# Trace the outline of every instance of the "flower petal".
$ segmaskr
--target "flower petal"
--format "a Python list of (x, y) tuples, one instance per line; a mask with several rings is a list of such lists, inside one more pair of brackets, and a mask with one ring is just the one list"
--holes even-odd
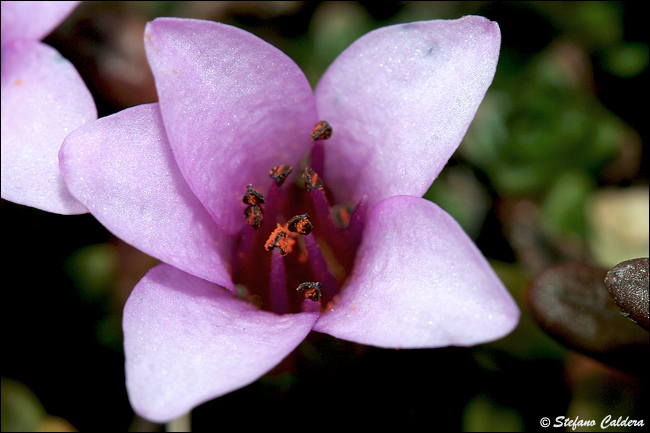
[(151, 270), (136, 286), (125, 306), (123, 319), (126, 361), (127, 388), (132, 406), (138, 414), (154, 422), (166, 422), (183, 414), (199, 404), (240, 388), (254, 381), (275, 366), (303, 340), (312, 327), (317, 315), (308, 313), (279, 315), (259, 310), (232, 295), (218, 286), (184, 273), (169, 265), (161, 264)]
[(365, 194), (369, 194), (370, 206), (387, 197), (403, 194), (422, 197), (462, 140), (494, 76), (500, 48), (500, 32), (497, 24), (481, 17), (468, 16), (457, 20), (438, 20), (390, 26), (373, 31), (356, 41), (337, 58), (323, 76), (316, 89), (318, 115), (329, 122), (334, 131), (326, 146), (324, 180), (341, 202), (355, 203)]
[(39, 42), (17, 41), (2, 48), (1, 111), (1, 171), (2, 198), (14, 202), (61, 214), (77, 214), (88, 212), (67, 190), (59, 173), (58, 153), (64, 138), (76, 128), (97, 118), (97, 111), (92, 96), (74, 67), (54, 49)]
[(432, 202), (411, 196), (396, 196), (380, 202), (370, 211), (362, 241), (350, 279), (344, 287), (339, 301), (319, 319), (314, 329), (346, 340), (383, 347), (424, 348), (473, 345), (501, 338), (516, 326), (519, 316), (518, 307), (476, 247), (454, 219)]
[(229, 288), (234, 288), (225, 259), (230, 247), (228, 238), (222, 234), (203, 206), (191, 192), (178, 169), (164, 132), (158, 104), (149, 104), (134, 107), (101, 119), (70, 134), (61, 149), (61, 171), (70, 190), (104, 226), (121, 238), (144, 252), (193, 274)]
[(277, 49), (249, 33), (233, 27), (209, 21), (160, 18), (148, 24), (145, 33), (145, 45), (156, 83), (167, 133), (180, 168), (192, 189), (227, 233), (235, 233), (244, 226), (242, 199), (248, 184), (252, 184), (264, 194), (270, 184), (269, 171), (272, 167), (284, 164), (295, 166), (306, 154), (310, 146), (309, 135), (316, 121), (314, 97), (306, 78), (294, 62)]
[(1, 42), (2, 46), (17, 39), (36, 41), (40, 40), (46, 36), (64, 20), (81, 1), (3, 1), (1, 7)]

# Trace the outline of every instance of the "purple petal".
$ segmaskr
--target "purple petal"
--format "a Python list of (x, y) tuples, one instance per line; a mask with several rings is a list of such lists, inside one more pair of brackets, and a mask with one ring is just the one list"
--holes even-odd
[(77, 214), (88, 212), (67, 190), (59, 173), (58, 153), (64, 138), (76, 128), (97, 119), (97, 113), (92, 96), (74, 67), (54, 49), (39, 42), (17, 41), (2, 48), (1, 142), (2, 146), (2, 198), (18, 203), (61, 214)]
[(326, 72), (317, 87), (316, 96), (319, 117), (329, 122), (335, 132), (326, 144), (324, 180), (341, 202), (356, 203), (361, 196), (368, 193), (371, 206), (386, 197), (403, 194), (422, 197), (462, 140), (494, 76), (500, 48), (500, 32), (497, 24), (481, 17), (468, 16), (457, 20), (438, 20), (390, 26), (373, 31), (358, 40), (339, 56)]
[(306, 337), (317, 318), (316, 314), (277, 315), (256, 309), (218, 286), (184, 273), (169, 265), (161, 264), (150, 271), (136, 286), (125, 306), (123, 319), (126, 361), (127, 388), (132, 406), (138, 414), (154, 422), (166, 422), (187, 412), (197, 405), (252, 383), (280, 362)]
[(340, 295), (340, 300), (319, 319), (314, 329), (346, 340), (383, 347), (430, 348), (452, 345), (465, 346), (483, 343), (503, 337), (516, 326), (519, 316), (518, 308), (483, 256), (454, 219), (432, 202), (409, 196), (396, 196), (378, 203), (369, 213), (367, 223), (352, 275)]
[(2, 46), (17, 39), (36, 41), (40, 40), (46, 36), (64, 20), (80, 2), (78, 1), (2, 1), (1, 10), (1, 42)]
[(72, 133), (67, 137), (61, 150), (61, 171), (70, 190), (104, 226), (125, 241), (148, 254), (193, 274), (229, 288), (233, 286), (225, 258), (230, 247), (229, 239), (222, 234), (203, 206), (189, 189), (176, 164), (164, 132), (158, 103), (134, 107), (101, 119)]
[(145, 31), (145, 45), (156, 82), (167, 133), (181, 170), (195, 194), (201, 199), (218, 223), (229, 233), (235, 233), (245, 224), (241, 200), (248, 184), (252, 184), (264, 194), (269, 184), (269, 169), (284, 164), (295, 166), (310, 148), (309, 135), (316, 121), (314, 97), (308, 82), (296, 64), (280, 51), (251, 34), (239, 29), (215, 22), (164, 18), (149, 23)]

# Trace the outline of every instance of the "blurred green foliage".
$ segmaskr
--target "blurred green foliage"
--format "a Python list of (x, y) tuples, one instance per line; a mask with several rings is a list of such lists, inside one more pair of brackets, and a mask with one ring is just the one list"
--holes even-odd
[(463, 420), (462, 431), (481, 432), (516, 432), (525, 431), (524, 423), (520, 415), (515, 409), (499, 405), (494, 399), (486, 395), (478, 395), (468, 402), (463, 414)]
[(40, 422), (46, 417), (46, 413), (43, 407), (35, 395), (24, 386), (14, 381), (8, 380), (3, 378), (2, 381), (2, 432), (34, 431)]
[(565, 71), (563, 62), (570, 62), (565, 56), (580, 56), (581, 52), (572, 52), (576, 47), (558, 47), (558, 52), (548, 53), (544, 52), (523, 70), (501, 71), (500, 75), (507, 75), (507, 80), (501, 79), (496, 81), (460, 150), (461, 154), (488, 175), (499, 195), (536, 195), (548, 191), (560, 176), (570, 171), (580, 171), (593, 178), (610, 161), (617, 155), (626, 136), (626, 127), (619, 119), (604, 108), (591, 92), (571, 82), (583, 78), (572, 75), (577, 71)]

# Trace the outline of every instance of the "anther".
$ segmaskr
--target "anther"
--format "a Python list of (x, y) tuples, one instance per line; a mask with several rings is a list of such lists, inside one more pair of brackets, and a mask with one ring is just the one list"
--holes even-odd
[(345, 205), (336, 204), (332, 206), (331, 213), (332, 220), (337, 227), (343, 229), (347, 228), (350, 222), (351, 212), (349, 208)]
[(277, 186), (279, 187), (283, 184), (287, 177), (292, 171), (292, 167), (287, 165), (279, 165), (281, 166), (273, 167), (270, 171), (270, 177), (275, 180)]
[(264, 246), (267, 251), (271, 251), (277, 247), (281, 256), (284, 256), (290, 252), (295, 242), (295, 240), (289, 236), (289, 233), (286, 228), (278, 224), (277, 227), (271, 234)]
[(311, 133), (310, 140), (323, 140), (327, 139), (331, 137), (333, 132), (332, 128), (327, 121), (319, 121), (315, 126)]
[(260, 228), (263, 220), (263, 212), (261, 206), (257, 205), (252, 205), (247, 207), (244, 211), (245, 216), (248, 223), (250, 225), (255, 229)]
[(256, 205), (266, 203), (263, 195), (253, 188), (253, 186), (249, 184), (247, 187), (247, 191), (242, 200), (244, 204), (252, 205)]
[(306, 235), (310, 234), (313, 226), (309, 219), (309, 215), (305, 214), (301, 214), (293, 217), (288, 222), (287, 227), (289, 231), (297, 233), (302, 235)]
[(306, 186), (308, 193), (312, 189), (316, 189), (323, 190), (323, 183), (317, 173), (313, 171), (310, 167), (306, 167), (302, 175), (302, 176), (305, 181)]
[(307, 282), (300, 284), (296, 290), (304, 294), (305, 298), (309, 299), (316, 302), (320, 300), (321, 296), (321, 292), (322, 284), (318, 282)]

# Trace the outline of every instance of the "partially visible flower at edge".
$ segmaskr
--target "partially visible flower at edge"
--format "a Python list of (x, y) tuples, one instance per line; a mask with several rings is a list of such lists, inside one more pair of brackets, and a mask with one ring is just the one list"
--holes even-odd
[(92, 96), (73, 65), (54, 49), (40, 41), (64, 20), (80, 2), (36, 1), (2, 1), (1, 12), (2, 27), (1, 54), (2, 68), (1, 77), (1, 195), (3, 199), (51, 212), (63, 214), (78, 214), (88, 212), (68, 191), (59, 172), (58, 153), (64, 138), (77, 127), (97, 119), (97, 110)]
[[(355, 342), (387, 348), (427, 348), (474, 345), (501, 338), (516, 326), (520, 311), (475, 245), (447, 213), (422, 197), (461, 141), (494, 75), (501, 43), (498, 24), (472, 15), (458, 20), (417, 22), (378, 29), (359, 39), (336, 59), (313, 92), (300, 68), (280, 51), (244, 30), (217, 23), (190, 19), (160, 18), (146, 25), (145, 44), (159, 95), (159, 103), (133, 107), (83, 127), (66, 137), (60, 156), (62, 174), (71, 192), (113, 233), (163, 262), (150, 270), (135, 287), (125, 307), (123, 320), (128, 394), (135, 412), (150, 420), (165, 423), (199, 404), (249, 384), (278, 364), (313, 330)], [(308, 213), (314, 225), (311, 234), (296, 235), (283, 228), (296, 215), (304, 228)], [(312, 128), (325, 119), (334, 130), (326, 142), (309, 140)], [(284, 167), (294, 167), (283, 187), (268, 177)], [(257, 230), (246, 222), (251, 207), (260, 206), (255, 216), (263, 217)], [(274, 247), (272, 232), (291, 241), (281, 253)], [(344, 218), (338, 227), (329, 216), (335, 210)], [(256, 297), (267, 311), (250, 304)], [(302, 171), (307, 189), (298, 179)], [(322, 286), (322, 298), (313, 294)]]

